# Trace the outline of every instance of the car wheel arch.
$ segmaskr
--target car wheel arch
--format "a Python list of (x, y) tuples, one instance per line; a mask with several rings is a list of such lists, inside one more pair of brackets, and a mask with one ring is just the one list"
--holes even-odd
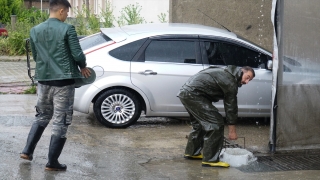
[(105, 89), (104, 89), (97, 94), (96, 94), (92, 100), (92, 103), (95, 103), (99, 96), (103, 94), (105, 92), (110, 91), (108, 90), (118, 89), (122, 89), (127, 90), (137, 95), (138, 98), (142, 106), (141, 108), (146, 114), (147, 110), (146, 103), (144, 99), (140, 93), (133, 89), (128, 87), (122, 86), (112, 86), (114, 87), (109, 87)]

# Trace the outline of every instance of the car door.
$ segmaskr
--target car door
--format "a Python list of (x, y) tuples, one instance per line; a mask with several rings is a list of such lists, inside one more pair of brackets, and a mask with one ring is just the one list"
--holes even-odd
[(199, 43), (197, 36), (193, 36), (191, 37), (166, 37), (150, 38), (140, 50), (131, 63), (131, 80), (134, 86), (138, 87), (147, 96), (152, 111), (157, 112), (185, 112), (185, 109), (181, 103), (177, 96), (178, 91), (187, 80), (190, 77), (203, 69), (203, 65), (201, 59)]
[[(272, 73), (270, 70), (267, 70), (267, 61), (271, 59), (271, 57), (253, 48), (248, 45), (238, 42), (234, 42), (230, 40), (226, 40), (220, 39), (216, 40), (212, 39), (202, 39), (200, 42), (203, 52), (202, 50), (203, 61), (206, 67), (213, 65), (218, 66), (235, 65), (240, 67), (247, 66), (254, 68), (255, 72), (255, 77), (248, 85), (244, 85), (239, 89), (238, 94), (238, 112), (239, 116), (251, 117), (266, 116), (270, 116), (271, 100), (271, 95)], [(223, 101), (215, 103), (220, 112), (224, 113)]]

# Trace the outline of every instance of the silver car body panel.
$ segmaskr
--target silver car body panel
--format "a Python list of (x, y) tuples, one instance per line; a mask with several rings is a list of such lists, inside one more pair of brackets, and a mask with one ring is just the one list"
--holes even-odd
[[(179, 99), (176, 95), (182, 86), (190, 77), (198, 72), (203, 69), (203, 64), (191, 64), (177, 63), (177, 64), (161, 62), (147, 62), (131, 62), (131, 77), (132, 83), (142, 91), (148, 97), (151, 109), (151, 111), (162, 112), (184, 112), (186, 111)], [(151, 71), (157, 73), (156, 75), (150, 74), (146, 74), (147, 71)], [(158, 82), (163, 82), (163, 84), (159, 84)]]
[[(147, 24), (143, 25), (136, 25), (126, 26), (119, 28), (102, 28), (100, 31), (109, 37), (113, 40), (91, 48), (84, 51), (86, 55), (88, 67), (95, 67), (97, 78), (93, 84), (87, 85), (76, 89), (75, 96), (74, 110), (79, 111), (84, 113), (88, 113), (92, 100), (100, 93), (106, 89), (116, 87), (124, 87), (132, 89), (141, 95), (146, 105), (146, 116), (167, 116), (186, 117), (188, 114), (179, 100), (176, 96), (179, 90), (189, 77), (195, 74), (199, 71), (209, 66), (208, 64), (195, 64), (155, 62), (132, 62), (119, 60), (109, 55), (109, 51), (134, 41), (148, 37), (152, 37), (166, 35), (190, 35), (209, 36), (213, 38), (222, 38), (243, 44), (270, 56), (270, 53), (240, 39), (233, 33), (221, 29), (199, 25), (185, 24)], [(239, 89), (238, 99), (239, 109), (239, 116), (251, 117), (266, 117), (270, 116), (271, 100), (271, 89), (272, 71), (264, 69), (255, 69), (256, 73), (256, 77), (253, 81)], [(224, 116), (222, 100), (215, 104)], [(152, 74), (144, 73), (147, 69), (157, 73), (156, 75)], [(164, 82), (162, 84), (156, 83), (158, 81)]]
[[(111, 47), (109, 46), (105, 46), (103, 51), (95, 51), (91, 52), (89, 50), (84, 52), (90, 52), (89, 54), (86, 54), (86, 58), (88, 59), (87, 64), (88, 67), (93, 67), (97, 76), (95, 82), (89, 85), (83, 86), (79, 88), (76, 88), (75, 95), (74, 110), (85, 113), (89, 113), (89, 109), (92, 101), (96, 95), (97, 95), (102, 91), (109, 88), (116, 87), (127, 87), (132, 89), (140, 93), (145, 102), (148, 102), (147, 98), (143, 94), (139, 89), (132, 85), (130, 78), (130, 62), (126, 61), (122, 61), (112, 57), (108, 53), (110, 50), (122, 45), (124, 45), (120, 43)], [(146, 107), (149, 108), (149, 106)]]

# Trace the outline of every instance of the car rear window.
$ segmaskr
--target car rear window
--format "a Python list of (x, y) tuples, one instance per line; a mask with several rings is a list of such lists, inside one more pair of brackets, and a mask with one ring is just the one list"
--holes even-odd
[(102, 44), (106, 42), (111, 41), (111, 39), (102, 33), (98, 33), (94, 35), (86, 38), (81, 39), (80, 41), (80, 45), (83, 51), (90, 48), (100, 44)]
[(145, 39), (141, 39), (127, 44), (119, 47), (115, 49), (110, 51), (109, 54), (114, 57), (121, 60), (127, 61), (131, 61), (134, 56), (147, 39), (146, 37)]

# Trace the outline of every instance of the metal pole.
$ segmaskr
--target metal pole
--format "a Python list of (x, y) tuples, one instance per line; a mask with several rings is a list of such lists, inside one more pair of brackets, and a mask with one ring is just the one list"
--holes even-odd
[(15, 30), (15, 26), (17, 17), (16, 15), (11, 15), (11, 22), (12, 30)]
[(41, 1), (41, 14), (42, 12), (42, 0)]

